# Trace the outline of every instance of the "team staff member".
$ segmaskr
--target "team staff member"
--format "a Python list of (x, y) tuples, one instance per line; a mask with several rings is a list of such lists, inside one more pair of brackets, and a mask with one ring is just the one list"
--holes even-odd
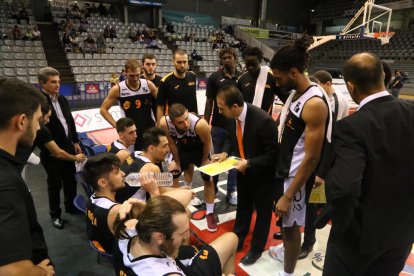
[[(157, 64), (155, 55), (151, 53), (147, 53), (143, 55), (142, 60), (142, 69), (143, 71), (140, 78), (145, 79), (151, 81), (156, 87), (158, 90), (158, 86), (159, 88), (162, 77), (156, 73)], [(152, 96), (152, 106), (153, 114), (156, 115), (156, 98)]]
[(125, 65), (126, 79), (115, 86), (110, 90), (100, 109), (101, 115), (114, 127), (116, 127), (116, 122), (109, 112), (110, 107), (118, 103), (119, 102), (123, 116), (133, 119), (137, 128), (137, 137), (135, 145), (135, 150), (141, 150), (142, 146), (142, 135), (145, 130), (151, 127), (155, 126), (155, 116), (152, 110), (152, 97), (156, 97), (157, 93), (157, 89), (154, 84), (150, 81), (140, 79), (141, 70), (139, 62), (135, 59), (131, 59), (126, 61)]
[[(224, 48), (219, 52), (219, 57), (221, 62), (222, 68), (212, 74), (209, 78), (207, 83), (206, 96), (207, 98), (205, 107), (204, 118), (207, 122), (211, 122), (211, 131), (214, 153), (221, 153), (223, 150), (226, 134), (227, 119), (219, 112), (216, 100), (217, 92), (223, 87), (229, 85), (237, 85), (237, 79), (241, 74), (236, 68), (236, 64), (237, 56), (233, 48)], [(237, 195), (236, 186), (237, 170), (231, 170), (228, 175), (227, 186), (227, 199), (231, 205), (237, 205)], [(213, 179), (216, 187), (218, 180), (218, 176), (214, 176)]]
[[(399, 275), (411, 251), (414, 240), (414, 209), (412, 205), (414, 198), (414, 172), (412, 165), (414, 161), (414, 102), (395, 99), (387, 92), (384, 83), (384, 73), (379, 57), (371, 53), (358, 53), (345, 62), (343, 69), (344, 80), (351, 97), (359, 106), (358, 111), (338, 122), (334, 130), (333, 138), (336, 155), (334, 165), (328, 173), (326, 180), (327, 199), (332, 220), (332, 226), (328, 242), (323, 274), (328, 276), (357, 275), (378, 276)], [(390, 226), (384, 228), (384, 218), (393, 218)]]
[[(59, 95), (60, 81), (59, 72), (55, 69), (50, 67), (46, 67), (39, 70), (38, 79), (42, 91), (46, 96), (48, 102), (52, 108), (52, 115), (49, 122), (46, 126), (50, 131), (56, 144), (62, 149), (71, 154), (81, 154), (82, 152), (79, 143), (76, 128), (67, 99), (63, 96)], [(80, 214), (79, 210), (73, 205), (73, 200), (77, 192), (77, 183), (74, 176), (76, 171), (74, 162), (61, 160), (52, 156), (47, 152), (42, 151), (40, 155), (41, 162), (47, 173), (47, 179), (49, 200), (50, 214), (54, 228), (60, 229), (64, 229), (64, 223), (61, 218), (60, 199), (60, 191), (63, 185), (65, 212), (72, 214)]]
[(40, 121), (40, 130), (38, 131), (32, 147), (28, 148), (20, 146), (17, 149), (16, 153), (16, 157), (25, 164), (32, 153), (35, 147), (38, 146), (41, 151), (46, 152), (59, 159), (75, 162), (81, 162), (87, 159), (83, 153), (74, 155), (68, 153), (60, 148), (53, 139), (53, 137), (50, 132), (45, 125), (48, 123), (52, 114), (51, 107), (48, 103), (45, 97), (45, 101), (41, 104), (42, 117)]
[(196, 91), (196, 77), (193, 72), (187, 71), (188, 67), (188, 56), (185, 50), (181, 49), (176, 49), (173, 54), (173, 59), (174, 71), (163, 77), (160, 84), (157, 101), (157, 123), (167, 112), (168, 107), (175, 103), (183, 104), (188, 110), (190, 112), (198, 114)]
[[(276, 82), (271, 71), (265, 66), (260, 66), (263, 59), (263, 54), (259, 48), (255, 47), (248, 47), (243, 52), (243, 59), (244, 59), (247, 71), (242, 74), (238, 79), (237, 86), (242, 93), (245, 102), (250, 103), (262, 109), (272, 115), (273, 104), (276, 94), (284, 103), (288, 95), (283, 94), (280, 89), (276, 86)], [(263, 77), (265, 81), (261, 82), (259, 80), (261, 75), (265, 75)]]
[(213, 155), (213, 161), (223, 161), (232, 153), (241, 158), (236, 168), (238, 172), (237, 179), (238, 202), (234, 230), (239, 239), (238, 250), (242, 250), (245, 239), (249, 231), (253, 212), (256, 208), (257, 216), (249, 252), (240, 261), (245, 265), (250, 265), (256, 262), (260, 258), (266, 244), (271, 222), (274, 185), (274, 171), (277, 152), (277, 132), (276, 125), (272, 117), (260, 108), (244, 102), (242, 94), (236, 86), (226, 86), (219, 90), (217, 97), (217, 102), (219, 110), (226, 118), (232, 119), (229, 125), (227, 138), (223, 153)]
[(0, 275), (54, 275), (54, 268), (50, 263), (47, 247), (41, 226), (37, 220), (37, 216), (32, 196), (17, 167), (23, 164), (15, 158), (17, 144), (30, 148), (40, 127), (39, 122), (42, 115), (40, 106), (45, 99), (33, 86), (19, 80), (8, 78), (0, 78), (0, 198)]

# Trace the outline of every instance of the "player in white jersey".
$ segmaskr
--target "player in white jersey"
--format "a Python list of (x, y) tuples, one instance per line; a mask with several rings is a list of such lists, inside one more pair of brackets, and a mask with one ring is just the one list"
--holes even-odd
[(181, 259), (179, 255), (181, 246), (187, 242), (190, 236), (189, 219), (184, 206), (174, 199), (162, 195), (149, 200), (145, 208), (137, 216), (131, 215), (126, 222), (121, 221), (116, 227), (117, 231), (116, 236), (119, 239), (118, 246), (123, 255), (122, 259), (115, 258), (115, 263), (122, 262), (127, 269), (129, 275), (186, 275), (211, 276), (234, 275), (234, 257), (238, 241), (237, 236), (233, 233), (225, 233), (219, 237), (210, 244), (205, 244), (190, 258)]
[(310, 57), (307, 51), (311, 43), (311, 39), (305, 35), (296, 41), (294, 45), (288, 45), (281, 48), (272, 59), (270, 66), (279, 86), (293, 91), (286, 102), (280, 118), (279, 133), (279, 154), (277, 163), (276, 176), (283, 188), (282, 196), (277, 201), (275, 209), (277, 214), (283, 219), (283, 231), (284, 248), (279, 250), (274, 247), (269, 249), (270, 254), (278, 260), (284, 263), (284, 271), (280, 275), (293, 275), (300, 251), (301, 242), (300, 227), (304, 225), (306, 208), (305, 203), (305, 187), (307, 182), (314, 183), (314, 172), (319, 162), (322, 148), (326, 138), (330, 142), (331, 122), (331, 116), (326, 93), (320, 88), (311, 82), (305, 73)]
[[(173, 160), (168, 168), (172, 171), (176, 170), (180, 171), (184, 171), (184, 176), (185, 186), (191, 187), (194, 170), (194, 165), (199, 167), (210, 163), (210, 155), (212, 148), (211, 135), (211, 131), (207, 122), (193, 114), (188, 112), (184, 105), (180, 104), (172, 104), (169, 109), (169, 115), (161, 118), (160, 122), (160, 126), (167, 134), (170, 149), (173, 156)], [(207, 229), (211, 232), (217, 231), (217, 224), (214, 212), (214, 207), (215, 191), (214, 184), (211, 177), (205, 174), (201, 174), (204, 184), (204, 196), (206, 204), (206, 213)]]
[(157, 93), (157, 89), (151, 81), (140, 79), (141, 70), (139, 62), (135, 59), (131, 59), (126, 61), (125, 65), (126, 79), (113, 87), (110, 90), (107, 97), (102, 104), (100, 111), (101, 115), (113, 126), (116, 127), (116, 121), (109, 111), (110, 107), (118, 103), (119, 102), (123, 115), (124, 116), (133, 119), (137, 128), (137, 137), (135, 147), (136, 150), (141, 150), (142, 146), (142, 135), (145, 130), (151, 127), (155, 126), (155, 116), (152, 109), (153, 101), (151, 97), (156, 98)]

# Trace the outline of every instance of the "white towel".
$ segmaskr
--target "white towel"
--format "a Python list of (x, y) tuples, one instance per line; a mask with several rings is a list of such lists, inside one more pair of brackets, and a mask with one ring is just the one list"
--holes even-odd
[(257, 107), (261, 108), (267, 79), (268, 73), (270, 69), (268, 66), (261, 66), (260, 72), (256, 83), (255, 92), (254, 98), (252, 104)]
[[(296, 93), (296, 91), (292, 91), (292, 92), (286, 101), (285, 104), (282, 109), (280, 117), (280, 122), (278, 128), (278, 142), (281, 143), (282, 135), (283, 135), (284, 127), (287, 115), (293, 98)], [(322, 92), (327, 104), (329, 120), (326, 133), (326, 138), (329, 143), (331, 143), (332, 129), (333, 118), (332, 115), (332, 111), (331, 107), (329, 103), (329, 98), (327, 94), (324, 89), (320, 86), (316, 84), (321, 91)]]

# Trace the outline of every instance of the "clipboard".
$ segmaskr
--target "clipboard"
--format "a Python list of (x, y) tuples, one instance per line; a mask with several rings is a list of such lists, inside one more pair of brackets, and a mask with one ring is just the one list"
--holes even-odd
[(215, 176), (228, 171), (236, 167), (238, 163), (241, 159), (237, 157), (233, 156), (231, 156), (222, 162), (217, 162), (205, 165), (196, 169), (203, 173), (211, 176)]
[(322, 183), (319, 187), (315, 188), (312, 189), (309, 199), (309, 203), (320, 203), (325, 204), (327, 203), (326, 199), (325, 188), (325, 182), (323, 185)]

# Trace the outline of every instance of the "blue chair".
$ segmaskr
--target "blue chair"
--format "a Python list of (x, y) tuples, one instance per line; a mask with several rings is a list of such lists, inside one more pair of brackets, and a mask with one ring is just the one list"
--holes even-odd
[(99, 153), (107, 152), (107, 147), (104, 145), (96, 145), (92, 147), (93, 152), (94, 150), (95, 155)]
[(86, 203), (84, 197), (82, 195), (78, 194), (79, 195), (76, 195), (73, 201), (74, 204), (76, 208), (84, 213), (86, 213)]
[(100, 264), (100, 260), (101, 256), (104, 257), (108, 258), (111, 263), (113, 262), (113, 255), (110, 254), (105, 252), (105, 251), (98, 241), (90, 241), (89, 243), (92, 248), (97, 252), (97, 263)]
[(85, 132), (78, 132), (77, 135), (78, 133), (78, 138), (81, 139), (88, 138), (87, 133)]
[(90, 198), (94, 192), (94, 190), (92, 186), (88, 184), (84, 178), (83, 173), (84, 172), (76, 172), (75, 174), (75, 178), (77, 182), (81, 184), (85, 192), (87, 197)]

